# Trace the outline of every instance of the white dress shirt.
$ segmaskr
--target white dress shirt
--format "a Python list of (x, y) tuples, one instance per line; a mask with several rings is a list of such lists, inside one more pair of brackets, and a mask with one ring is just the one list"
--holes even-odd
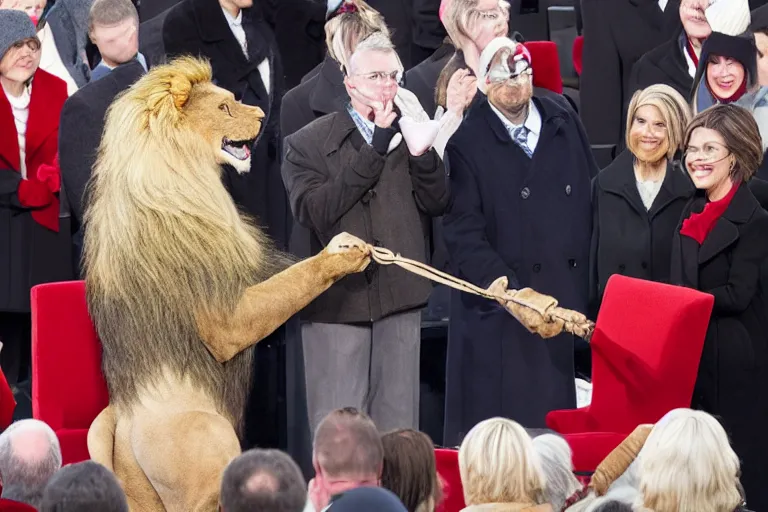
[[(529, 113), (523, 125), (528, 131), (526, 144), (534, 153), (540, 136), (542, 125), (542, 121), (541, 116), (534, 102), (530, 100), (529, 107)], [(489, 100), (489, 105), (503, 123), (513, 139), (513, 134), (521, 125), (512, 124)]]
[(658, 0), (658, 4), (663, 13), (663, 10), (664, 12), (668, 3), (668, 0)]
[(31, 93), (32, 83), (24, 88), (21, 96), (16, 97), (8, 93), (0, 84), (0, 90), (2, 90), (11, 106), (12, 113), (16, 130), (20, 156), (20, 173), (22, 178), (26, 180), (27, 174), (26, 161), (26, 137), (29, 113), (29, 108), (31, 100)]
[[(242, 10), (239, 11), (237, 17), (233, 17), (227, 10), (222, 8), (226, 19), (231, 30), (237, 41), (240, 45), (244, 55), (248, 58), (248, 50), (246, 34), (242, 26), (242, 19), (243, 17)], [(270, 68), (268, 58), (265, 58), (257, 67), (258, 70), (265, 88), (268, 94), (270, 93)]]

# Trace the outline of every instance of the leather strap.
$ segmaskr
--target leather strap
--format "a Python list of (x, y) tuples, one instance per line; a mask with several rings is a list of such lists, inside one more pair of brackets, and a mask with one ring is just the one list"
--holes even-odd
[(374, 261), (381, 265), (396, 265), (410, 272), (430, 280), (464, 292), (490, 299), (514, 303), (521, 306), (535, 310), (543, 316), (548, 321), (562, 320), (565, 324), (564, 330), (589, 340), (594, 329), (594, 323), (590, 321), (584, 324), (574, 325), (571, 321), (572, 316), (568, 314), (568, 310), (558, 307), (550, 308), (543, 312), (537, 307), (517, 297), (515, 290), (509, 290), (504, 294), (496, 294), (450, 275), (423, 263), (397, 255), (385, 248), (373, 246), (369, 244), (368, 248)]

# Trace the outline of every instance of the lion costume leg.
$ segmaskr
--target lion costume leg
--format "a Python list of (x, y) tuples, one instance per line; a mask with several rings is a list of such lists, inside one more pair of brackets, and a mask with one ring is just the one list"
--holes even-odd
[(213, 512), (217, 510), (222, 473), (229, 462), (242, 452), (235, 430), (227, 419), (217, 414), (201, 411), (190, 411), (164, 415), (144, 411), (134, 417), (134, 427), (131, 435), (133, 452), (139, 465), (151, 483), (168, 512)]

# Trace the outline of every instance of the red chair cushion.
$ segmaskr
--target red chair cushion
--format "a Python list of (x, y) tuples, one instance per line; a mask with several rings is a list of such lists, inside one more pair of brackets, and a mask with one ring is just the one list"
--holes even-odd
[(29, 505), (11, 500), (5, 499), (0, 498), (0, 512), (36, 512), (35, 508)]
[(0, 431), (4, 430), (11, 424), (16, 405), (15, 397), (1, 369), (0, 372)]
[(581, 76), (583, 61), (582, 63), (583, 52), (584, 36), (578, 36), (574, 41), (572, 52), (573, 67), (577, 74)]
[(436, 509), (436, 512), (458, 512), (465, 508), (463, 489), (459, 468), (458, 459), (458, 451), (450, 449), (435, 449), (437, 471), (443, 481), (443, 499)]
[(605, 458), (612, 451), (627, 437), (623, 434), (596, 432), (589, 433), (584, 433), (566, 434), (563, 436), (570, 445), (573, 455), (572, 459), (575, 473), (589, 473), (594, 472), (597, 467)]
[(533, 73), (533, 85), (536, 87), (544, 88), (560, 94), (563, 92), (563, 84), (560, 69), (559, 58), (556, 44), (551, 41), (533, 41), (523, 43), (531, 55), (531, 66)]
[(87, 446), (87, 440), (88, 428), (82, 429), (62, 429), (55, 431), (59, 441), (62, 453), (62, 461), (63, 465), (71, 464), (80, 462), (91, 459)]

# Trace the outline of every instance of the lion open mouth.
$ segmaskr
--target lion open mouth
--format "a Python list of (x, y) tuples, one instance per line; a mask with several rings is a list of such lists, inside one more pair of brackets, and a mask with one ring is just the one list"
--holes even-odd
[(247, 160), (251, 155), (251, 151), (250, 149), (255, 139), (239, 141), (233, 141), (225, 137), (222, 139), (222, 150), (236, 159), (242, 161)]

